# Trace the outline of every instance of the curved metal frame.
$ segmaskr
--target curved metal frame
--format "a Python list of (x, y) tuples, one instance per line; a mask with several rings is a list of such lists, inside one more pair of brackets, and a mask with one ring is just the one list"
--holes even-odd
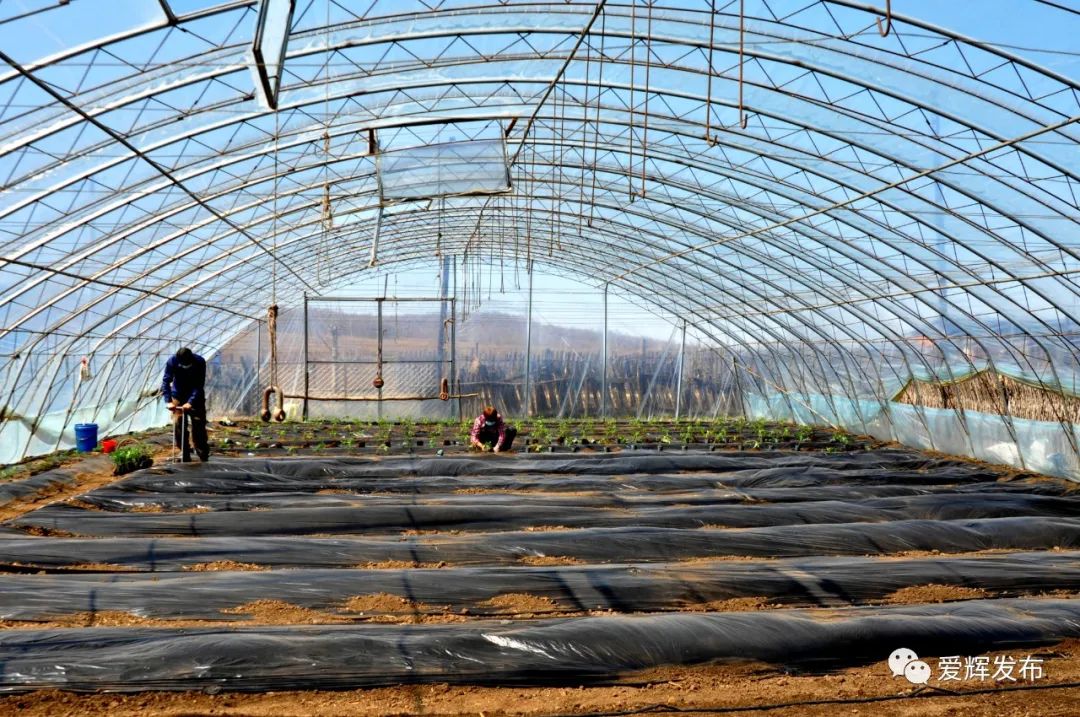
[[(713, 105), (735, 109), (737, 103), (713, 97), (712, 80), (735, 81), (693, 60), (705, 51), (734, 51), (693, 35), (640, 34), (641, 26), (626, 26), (635, 5), (512, 3), (386, 15), (296, 32), (294, 42), (285, 64), (321, 57), (326, 76), (283, 84), (280, 113), (290, 118), (276, 138), (162, 164), (162, 151), (233, 127), (257, 130), (267, 116), (242, 92), (120, 131), (109, 125), (110, 114), (173, 89), (207, 87), (237, 70), (242, 47), (221, 45), (205, 71), (158, 70), (78, 93), (64, 93), (36, 75), (140, 34), (162, 31), (251, 6), (246, 0), (179, 16), (162, 0), (163, 23), (98, 41), (23, 67), (0, 52), (13, 71), (0, 77), (0, 87), (21, 78), (49, 94), (54, 102), (0, 121), (0, 157), (18, 157), (71, 128), (94, 127), (107, 139), (77, 146), (11, 181), (8, 190), (32, 189), (16, 201), (0, 202), (0, 219), (25, 216), (59, 190), (75, 192), (129, 162), (151, 168), (50, 221), (27, 221), (0, 261), (0, 340), (16, 341), (19, 354), (115, 350), (97, 372), (112, 381), (140, 326), (181, 327), (194, 318), (209, 322), (205, 348), (219, 346), (241, 327), (236, 313), (257, 315), (272, 263), (292, 277), (283, 299), (320, 282), (305, 266), (320, 250), (318, 203), (304, 197), (325, 184), (351, 193), (340, 218), (361, 217), (337, 236), (366, 236), (377, 196), (362, 187), (376, 177), (351, 168), (363, 155), (308, 157), (294, 168), (266, 172), (266, 157), (314, 146), (316, 121), (292, 123), (316, 107), (345, 109), (356, 82), (367, 82), (365, 129), (496, 118), (530, 118), (507, 132), (517, 190), (507, 201), (518, 221), (575, 242), (562, 250), (559, 271), (590, 276), (597, 285), (617, 281), (647, 302), (659, 293), (723, 351), (744, 356), (763, 351), (775, 365), (763, 376), (789, 401), (802, 390), (832, 398), (831, 374), (853, 398), (875, 381), (868, 367), (888, 354), (901, 357), (895, 376), (911, 375), (911, 360), (932, 374), (936, 368), (909, 344), (914, 329), (961, 356), (963, 347), (934, 323), (937, 309), (994, 338), (993, 318), (961, 302), (993, 295), (992, 312), (1016, 311), (1026, 341), (1045, 355), (1033, 358), (1001, 336), (994, 342), (1038, 377), (1045, 362), (1050, 386), (1062, 385), (1055, 360), (1077, 362), (1078, 348), (1035, 308), (1048, 305), (1075, 324), (1080, 287), (1064, 279), (1080, 259), (1080, 248), (1051, 234), (1047, 219), (1026, 215), (1033, 208), (1075, 226), (1077, 202), (1033, 179), (1025, 159), (1080, 185), (1080, 169), (1028, 140), (1041, 131), (1074, 143), (1079, 112), (1065, 113), (1035, 97), (983, 81), (976, 72), (923, 61), (891, 41), (913, 28), (986, 53), (1074, 91), (1079, 84), (1013, 54), (891, 11), (882, 27), (876, 8), (847, 0), (818, 0), (859, 12), (885, 29), (876, 40), (842, 39), (786, 21), (750, 17), (746, 35), (776, 42), (808, 42), (817, 33), (820, 51), (879, 66), (950, 90), (951, 109), (844, 72), (825, 62), (798, 66), (822, 88), (820, 99), (745, 77), (751, 127), (709, 128)], [(972, 152), (956, 142), (866, 115), (842, 101), (829, 109), (852, 126), (900, 138), (905, 152), (834, 126), (782, 116), (783, 102), (822, 106), (832, 82), (848, 83), (873, 98), (964, 126), (975, 139), (1013, 148), (1020, 161), (991, 157), (992, 147)], [(545, 48), (513, 56), (451, 55), (417, 59), (413, 67), (440, 70), (439, 79), (401, 81), (401, 63), (330, 76), (329, 54), (425, 41), (499, 36), (547, 38)], [(381, 242), (380, 263), (405, 266), (431, 257), (433, 211), (396, 214)], [(497, 241), (508, 228), (485, 223), (492, 199), (467, 199), (439, 212), (439, 223), (460, 237), (442, 240), (444, 249), (467, 254), (481, 231)], [(9, 364), (8, 405), (21, 401), (40, 419), (65, 384), (58, 359), (45, 373), (26, 374), (28, 361)], [(722, 34), (744, 29), (736, 16), (664, 4), (658, 27), (714, 28)], [(959, 92), (996, 105), (1022, 132), (1006, 133), (954, 101)], [(467, 71), (481, 65), (497, 70), (516, 60), (557, 65), (554, 75), (525, 77)], [(925, 177), (990, 217), (978, 222), (967, 212), (911, 183)], [(624, 100), (641, 87), (619, 80), (617, 68), (655, 70), (642, 102)], [(709, 95), (666, 84), (661, 70), (687, 77), (709, 75)], [(746, 62), (790, 64), (792, 57), (749, 43)], [(98, 222), (124, 215), (157, 197), (166, 198), (145, 215), (104, 230)], [(614, 201), (612, 188), (641, 178), (641, 197), (629, 204)], [(945, 170), (960, 165), (986, 180), (985, 188), (968, 187)], [(326, 142), (346, 138), (355, 125), (326, 120)], [(854, 160), (813, 152), (819, 142), (847, 148)], [(474, 100), (474, 107), (439, 106), (449, 90)], [(33, 189), (39, 175), (75, 168), (50, 186)], [(904, 157), (906, 149), (941, 159), (929, 168)], [(993, 365), (996, 347), (976, 336), (968, 337)], [(633, 140), (636, 119), (649, 123), (649, 145)], [(946, 255), (952, 245), (982, 263), (972, 267)], [(29, 405), (21, 395), (30, 383), (48, 386)], [(402, 34), (391, 27), (409, 18), (429, 23)], [(661, 61), (654, 47), (685, 49), (676, 60)], [(1017, 229), (1023, 245), (993, 224), (997, 216)], [(38, 261), (73, 241), (75, 248), (60, 260)], [(625, 52), (646, 39), (651, 51), (642, 59)], [(341, 248), (339, 265), (359, 253), (359, 243)], [(1053, 260), (1029, 249), (1029, 240), (1058, 253)], [(1080, 453), (1072, 424), (1061, 419), (1074, 453)], [(611, 40), (603, 57), (595, 57), (594, 39)], [(273, 192), (274, 208), (260, 206), (258, 192)], [(223, 298), (234, 303), (231, 314), (210, 309)], [(5, 268), (20, 265), (40, 272), (18, 277)], [(1003, 285), (1021, 286), (1033, 299), (1021, 299)], [(290, 174), (311, 176), (281, 191)], [(459, 22), (452, 31), (437, 25), (450, 16)], [(86, 400), (104, 401), (103, 383)], [(468, 19), (505, 17), (498, 26)], [(730, 152), (748, 158), (741, 166), (726, 159)], [(543, 11), (559, 17), (548, 23), (534, 20)], [(1017, 267), (1011, 257), (1024, 257), (1033, 270)], [(926, 212), (949, 218), (934, 227)], [(347, 34), (362, 28), (369, 35), (360, 41)], [(781, 355), (799, 369), (779, 369)], [(71, 315), (104, 311), (73, 323)], [(887, 168), (902, 176), (884, 182)], [(1019, 446), (1010, 416), (1005, 425)], [(725, 298), (710, 302), (704, 290)]]

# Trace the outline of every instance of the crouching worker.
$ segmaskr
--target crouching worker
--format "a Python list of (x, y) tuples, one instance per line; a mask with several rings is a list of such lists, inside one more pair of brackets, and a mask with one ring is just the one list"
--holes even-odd
[(507, 426), (502, 417), (493, 406), (488, 406), (474, 421), (470, 434), (472, 447), (484, 451), (504, 452), (510, 449), (517, 432), (515, 428)]
[(174, 446), (182, 450), (182, 421), (183, 415), (187, 414), (191, 442), (200, 460), (207, 461), (209, 457), (209, 447), (207, 435), (205, 393), (206, 361), (185, 346), (168, 359), (164, 371), (162, 386), (162, 393), (167, 406), (173, 415), (174, 439)]

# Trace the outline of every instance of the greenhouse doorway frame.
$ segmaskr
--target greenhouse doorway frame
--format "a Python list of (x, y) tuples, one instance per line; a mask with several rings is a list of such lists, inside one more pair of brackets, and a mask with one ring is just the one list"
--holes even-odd
[[(378, 419), (382, 419), (383, 403), (387, 401), (417, 401), (442, 399), (440, 395), (424, 396), (384, 396), (381, 383), (375, 385), (377, 396), (311, 396), (311, 366), (330, 363), (340, 365), (377, 365), (377, 375), (381, 377), (381, 369), (385, 364), (402, 363), (420, 363), (439, 364), (439, 377), (448, 379), (448, 400), (452, 401), (454, 418), (461, 419), (461, 397), (459, 390), (456, 355), (456, 297), (382, 296), (334, 296), (312, 295), (305, 293), (303, 297), (303, 393), (298, 396), (285, 396), (302, 401), (302, 420), (307, 421), (309, 417), (309, 403), (315, 401), (341, 401), (376, 402), (378, 411)], [(360, 359), (311, 359), (309, 305), (313, 303), (329, 303), (336, 302), (366, 304), (374, 303), (376, 308), (376, 356), (374, 360)], [(441, 325), (436, 358), (427, 360), (385, 361), (383, 357), (384, 339), (384, 306), (388, 303), (437, 303), (440, 308)], [(449, 357), (444, 356), (445, 333), (449, 334)], [(443, 375), (442, 366), (447, 366), (448, 374)]]

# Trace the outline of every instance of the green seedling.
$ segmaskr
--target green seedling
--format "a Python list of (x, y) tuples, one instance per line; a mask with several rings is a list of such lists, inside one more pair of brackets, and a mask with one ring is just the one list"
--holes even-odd
[(122, 475), (140, 469), (149, 467), (153, 464), (152, 453), (148, 446), (142, 444), (120, 447), (111, 454), (114, 465), (114, 475)]

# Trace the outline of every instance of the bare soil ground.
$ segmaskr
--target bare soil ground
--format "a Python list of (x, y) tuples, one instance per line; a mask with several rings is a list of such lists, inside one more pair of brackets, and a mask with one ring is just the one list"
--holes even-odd
[(482, 605), (497, 614), (546, 613), (557, 611), (559, 607), (556, 602), (549, 598), (525, 593), (507, 593), (485, 600)]
[(934, 584), (911, 586), (898, 590), (885, 597), (882, 602), (889, 604), (906, 604), (937, 603), (958, 600), (985, 598), (989, 596), (988, 591), (980, 588)]
[(203, 572), (208, 571), (258, 571), (269, 570), (268, 567), (252, 563), (245, 563), (228, 560), (216, 561), (192, 564), (184, 566), (185, 571)]
[[(73, 483), (52, 488), (13, 501), (0, 508), (0, 522), (11, 520), (54, 503), (69, 501), (96, 488), (103, 487), (121, 479), (113, 474), (113, 466), (109, 460), (95, 460), (95, 469), (76, 473)], [(158, 449), (153, 456), (155, 464), (161, 464), (169, 459), (171, 451), (167, 449)]]
[[(866, 715), (889, 717), (996, 715), (1080, 716), (1080, 640), (1070, 640), (1050, 648), (989, 653), (1017, 657), (1035, 653), (1044, 659), (1045, 678), (1035, 682), (999, 683), (973, 680), (943, 683), (930, 681), (960, 694), (929, 690), (914, 694), (914, 686), (890, 675), (884, 659), (875, 664), (808, 674), (759, 663), (740, 662), (665, 668), (625, 675), (614, 683), (524, 687), (495, 687), (430, 684), (347, 691), (297, 691), (259, 694), (227, 693), (212, 695), (199, 693), (75, 694), (52, 690), (0, 697), (0, 715), (114, 717), (204, 715), (230, 715), (234, 717), (382, 715), (392, 714), (529, 716), (690, 712), (698, 714), (730, 714), (733, 710), (785, 716)], [(71, 613), (44, 622), (0, 621), (0, 629), (53, 629), (99, 627), (207, 627), (237, 629), (255, 625), (335, 624), (368, 622), (394, 624), (459, 623), (479, 619), (525, 619), (614, 614), (609, 611), (572, 612), (542, 594), (505, 593), (467, 610), (411, 601), (395, 595), (380, 593), (351, 596), (332, 608), (317, 610), (267, 597), (223, 610), (222, 620), (166, 620), (121, 612)], [(875, 603), (902, 605), (989, 598), (997, 595), (977, 587), (929, 584), (902, 588)], [(104, 472), (79, 475), (78, 484), (0, 509), (0, 522), (62, 500), (78, 505), (77, 495), (120, 479)], [(670, 607), (690, 612), (766, 610), (782, 606), (782, 600), (763, 597), (740, 597)], [(883, 561), (920, 556), (989, 557), (1014, 551), (1000, 550), (960, 553), (932, 550), (873, 557)], [(214, 561), (184, 567), (190, 571), (268, 570), (266, 566), (236, 561)], [(353, 566), (368, 569), (444, 568), (447, 564), (386, 560)], [(580, 565), (584, 561), (566, 556), (523, 556), (518, 564), (541, 566)], [(687, 564), (723, 561), (767, 561), (767, 557), (720, 556), (684, 560)], [(86, 564), (64, 569), (112, 572), (131, 570), (118, 565)], [(431, 535), (444, 531), (410, 530), (402, 535)], [(527, 530), (567, 530), (563, 525), (546, 525)], [(1059, 591), (1053, 597), (1077, 599), (1078, 594)], [(512, 493), (469, 488), (462, 493)], [(131, 512), (159, 512), (160, 508), (150, 505)], [(167, 450), (159, 452), (158, 459), (169, 457)]]
[(580, 565), (586, 563), (583, 560), (569, 556), (521, 556), (517, 561), (525, 565), (538, 566)]
[[(79, 564), (64, 565), (63, 571), (112, 572), (139, 572), (138, 568), (116, 564), (106, 563), (79, 563)], [(30, 565), (16, 561), (6, 564), (18, 572), (47, 572), (36, 568), (38, 566)]]
[(426, 568), (432, 569), (447, 567), (447, 563), (443, 562), (434, 563), (426, 562), (415, 562), (396, 560), (386, 560), (382, 561), (367, 562), (351, 566), (360, 569), (403, 569)]
[(99, 611), (97, 612), (80, 612), (63, 615), (47, 621), (14, 621), (10, 620), (0, 621), (0, 629), (55, 629), (97, 627), (165, 627), (174, 628), (197, 627), (220, 627), (230, 623), (207, 620), (183, 620), (148, 618), (121, 611)]
[(343, 618), (275, 599), (259, 599), (235, 607), (222, 609), (223, 613), (250, 617), (250, 622), (262, 625), (325, 624), (350, 622)]

